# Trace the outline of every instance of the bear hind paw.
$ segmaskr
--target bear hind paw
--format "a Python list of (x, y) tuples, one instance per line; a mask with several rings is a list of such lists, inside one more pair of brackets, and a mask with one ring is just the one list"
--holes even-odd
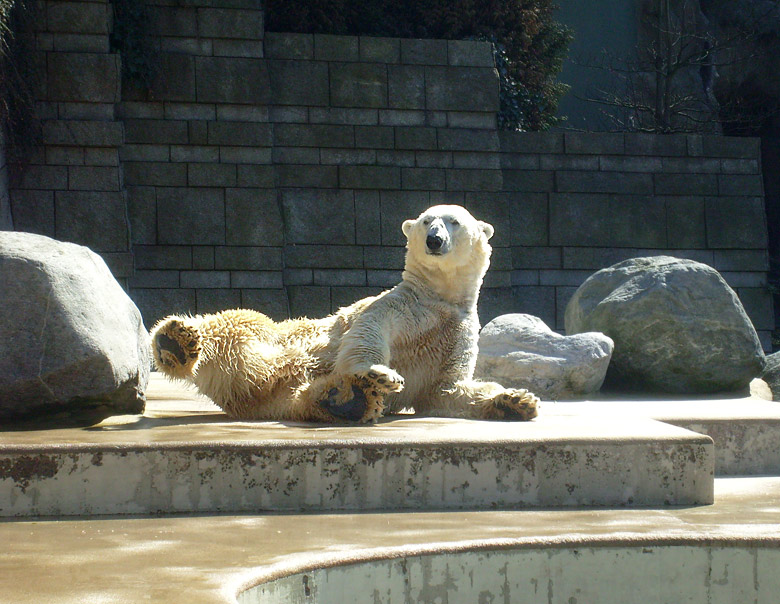
[(538, 416), (539, 399), (535, 395), (525, 389), (507, 389), (486, 402), (485, 408), (485, 419), (491, 419), (517, 421), (528, 421)]
[(335, 418), (360, 423), (375, 423), (382, 415), (385, 407), (383, 402), (384, 396), (377, 391), (366, 387), (365, 382), (360, 378), (344, 379), (342, 384), (329, 389), (325, 398), (318, 400), (317, 404)]
[(196, 329), (186, 326), (180, 319), (170, 319), (163, 322), (154, 329), (152, 335), (152, 343), (155, 362), (160, 370), (175, 377), (184, 377), (191, 373), (197, 362), (202, 348), (199, 335)]

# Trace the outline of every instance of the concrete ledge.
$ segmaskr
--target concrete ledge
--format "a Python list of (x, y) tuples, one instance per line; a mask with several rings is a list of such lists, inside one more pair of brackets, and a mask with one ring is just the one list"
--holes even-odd
[(527, 508), (544, 506), (691, 505), (712, 503), (714, 453), (711, 438), (645, 418), (543, 416), (529, 423), (495, 422), (396, 416), (373, 426), (330, 426), (266, 422), (246, 423), (230, 421), (210, 404), (156, 377), (152, 382), (145, 416), (115, 417), (88, 428), (29, 430), (6, 433), (0, 446), (0, 516), (169, 513), (174, 512), (392, 510)]
[(741, 602), (772, 603), (780, 583), (776, 573), (780, 552), (776, 547), (716, 544), (651, 544), (631, 543), (615, 546), (587, 542), (575, 547), (521, 547), (515, 550), (509, 544), (458, 551), (436, 551), (382, 559), (355, 561), (356, 556), (334, 565), (320, 563), (316, 567), (246, 589), (237, 596), (238, 604), (281, 604), (292, 602), (372, 601), (377, 602), (489, 602), (493, 601), (530, 602), (527, 594), (547, 593), (549, 602), (595, 602), (613, 604), (641, 601), (672, 602), (732, 602), (737, 593)]
[(577, 416), (604, 416), (612, 418), (640, 417), (653, 419), (710, 436), (715, 444), (715, 471), (717, 476), (760, 475), (780, 475), (780, 404), (753, 396), (741, 396), (735, 395), (730, 397), (668, 400), (634, 400), (630, 399), (556, 403), (546, 403), (544, 410), (546, 414)]
[(191, 426), (190, 439), (179, 439), (181, 427), (159, 427), (117, 436), (110, 428), (100, 441), (52, 445), (1, 445), (0, 450), (0, 513), (4, 516), (163, 513), (175, 512), (424, 509), (479, 509), (587, 505), (660, 505), (701, 504), (712, 503), (713, 450), (710, 438), (648, 420), (623, 421), (605, 427), (604, 422), (560, 417), (523, 425), (428, 419), (390, 420), (376, 427), (310, 428), (220, 423)]

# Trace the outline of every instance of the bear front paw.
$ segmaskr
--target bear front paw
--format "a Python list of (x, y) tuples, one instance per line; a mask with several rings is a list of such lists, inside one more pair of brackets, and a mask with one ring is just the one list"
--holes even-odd
[(380, 395), (383, 397), (393, 392), (400, 392), (404, 386), (404, 378), (392, 369), (388, 367), (380, 365), (374, 365), (366, 372), (356, 376), (365, 390), (375, 392), (375, 396)]
[(485, 419), (491, 419), (517, 421), (527, 421), (537, 417), (539, 400), (536, 396), (525, 389), (508, 389), (488, 400), (485, 409)]
[(153, 330), (151, 338), (154, 357), (158, 369), (176, 377), (184, 377), (191, 373), (198, 360), (202, 348), (199, 335), (196, 329), (185, 325), (180, 319), (172, 318), (159, 323)]

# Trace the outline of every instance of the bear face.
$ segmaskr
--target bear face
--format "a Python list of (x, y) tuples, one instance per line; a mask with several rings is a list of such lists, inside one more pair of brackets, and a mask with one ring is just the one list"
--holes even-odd
[(402, 230), (407, 239), (407, 262), (412, 258), (420, 265), (447, 270), (453, 270), (465, 266), (470, 266), (481, 272), (487, 271), (491, 250), (488, 241), (494, 233), (492, 225), (475, 219), (465, 208), (454, 205), (440, 205), (431, 207), (414, 220), (406, 220), (402, 225)]

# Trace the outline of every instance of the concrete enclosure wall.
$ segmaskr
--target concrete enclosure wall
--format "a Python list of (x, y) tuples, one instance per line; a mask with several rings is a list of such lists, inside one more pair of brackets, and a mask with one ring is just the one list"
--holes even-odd
[(668, 543), (637, 542), (593, 547), (588, 545), (561, 547), (557, 544), (531, 544), (516, 548), (462, 550), (361, 561), (361, 551), (345, 563), (335, 566), (323, 559), (318, 567), (259, 584), (238, 594), (238, 604), (274, 604), (311, 601), (320, 604), (336, 604), (349, 601), (371, 601), (376, 603), (457, 602), (514, 602), (521, 604), (596, 602), (604, 604), (687, 602), (698, 604), (744, 602), (769, 604), (775, 601), (774, 591), (779, 585), (775, 566), (780, 560), (780, 551), (771, 547), (739, 542)]
[(113, 15), (109, 2), (56, 0), (41, 4), (36, 59), (39, 66), (38, 112), (43, 122), (44, 144), (22, 177), (11, 185), (14, 227), (88, 245), (102, 254), (138, 304), (148, 324), (170, 312), (204, 312), (238, 306), (254, 307), (276, 318), (302, 314), (317, 316), (397, 283), (405, 252), (400, 223), (433, 203), (460, 203), (496, 227), (493, 261), (479, 306), (483, 321), (505, 312), (529, 312), (562, 330), (564, 306), (575, 289), (593, 271), (630, 256), (664, 253), (695, 258), (718, 268), (738, 292), (767, 346), (773, 322), (766, 282), (767, 247), (758, 141), (750, 139), (620, 134), (498, 132), (498, 78), (487, 42), (419, 40), (266, 33), (260, 3), (241, 0), (148, 1), (159, 70), (148, 91), (122, 78), (120, 57), (109, 46)]

